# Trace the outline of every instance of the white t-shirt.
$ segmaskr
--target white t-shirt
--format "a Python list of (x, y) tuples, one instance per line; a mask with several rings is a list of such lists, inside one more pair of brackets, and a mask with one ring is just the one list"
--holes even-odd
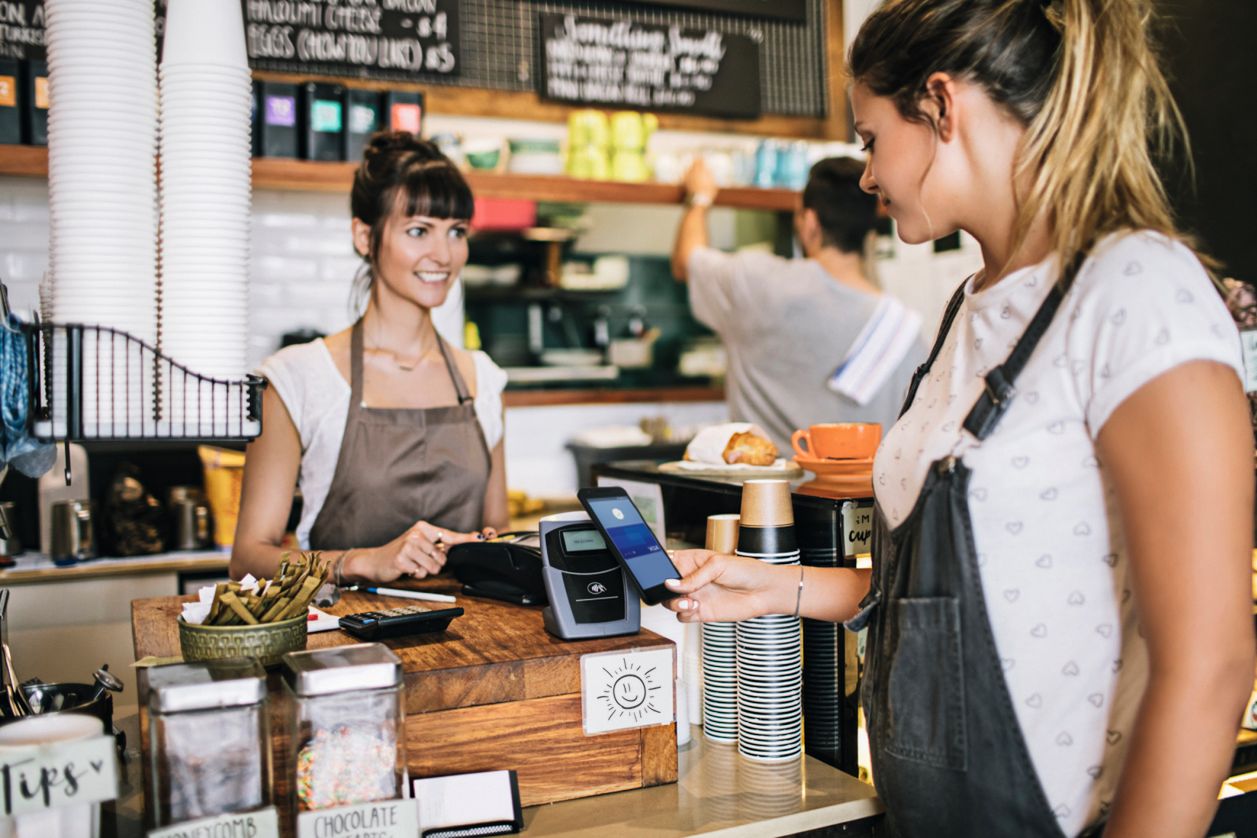
[[(308, 549), (310, 532), (327, 496), (337, 463), (348, 413), (351, 388), (336, 366), (322, 339), (286, 347), (265, 360), (257, 371), (275, 387), (299, 433), (302, 455), (298, 484), (303, 498), (302, 512), (296, 535), (301, 548)], [(505, 373), (482, 351), (471, 352), (476, 378), (465, 383), (476, 390), (474, 409), (490, 452), (501, 440), (504, 434), (502, 393), (507, 381)]]
[(875, 494), (892, 527), (902, 522), (915, 503), (930, 463), (951, 454), (959, 454), (972, 473), (968, 500), (987, 611), (1015, 710), (1047, 799), (1066, 835), (1075, 834), (1111, 802), (1147, 673), (1146, 645), (1137, 633), (1123, 532), (1094, 442), (1111, 413), (1137, 389), (1173, 367), (1194, 359), (1221, 362), (1242, 375), (1238, 331), (1203, 268), (1187, 248), (1154, 233), (1108, 236), (1091, 254), (1017, 381), (1015, 398), (993, 433), (980, 445), (961, 425), (983, 388), (982, 375), (1006, 358), (1048, 292), (1056, 273), (1050, 262), (1021, 270), (979, 293), (972, 292), (972, 279), (941, 351), (908, 411), (886, 435), (875, 459)]

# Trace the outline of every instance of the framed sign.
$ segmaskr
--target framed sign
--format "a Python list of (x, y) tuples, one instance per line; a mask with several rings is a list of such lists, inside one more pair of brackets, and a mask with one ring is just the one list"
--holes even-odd
[(665, 110), (724, 117), (755, 118), (760, 114), (759, 45), (748, 37), (712, 31), (640, 23), (625, 19), (608, 19), (544, 13), (539, 15), (537, 91), (542, 98), (563, 102), (651, 110)]

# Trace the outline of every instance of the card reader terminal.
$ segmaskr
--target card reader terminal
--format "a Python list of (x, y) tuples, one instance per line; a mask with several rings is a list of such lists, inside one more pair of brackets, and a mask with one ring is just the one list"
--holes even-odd
[(615, 557), (610, 553), (602, 536), (583, 510), (549, 516), (540, 520), (539, 529), (542, 551), (543, 576), (550, 605), (543, 610), (544, 626), (550, 633), (562, 639), (584, 639), (636, 633), (640, 630), (640, 602)]

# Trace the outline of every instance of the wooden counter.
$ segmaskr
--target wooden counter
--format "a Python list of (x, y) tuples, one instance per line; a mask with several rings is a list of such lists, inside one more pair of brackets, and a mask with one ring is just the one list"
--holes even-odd
[[(755, 838), (792, 834), (836, 826), (849, 838), (871, 835), (884, 809), (871, 786), (809, 757), (782, 764), (758, 764), (740, 758), (733, 747), (710, 744), (703, 739), (700, 726), (691, 726), (692, 741), (679, 749), (679, 780), (676, 784), (524, 808), (525, 835), (533, 838), (596, 838), (647, 833), (653, 838), (677, 838), (690, 835)], [(143, 801), (139, 719), (133, 714), (116, 722), (130, 742), (118, 801), (104, 805), (102, 834), (122, 838), (142, 838)]]
[[(561, 641), (544, 632), (541, 610), (459, 595), (457, 604), (466, 611), (444, 633), (382, 641), (402, 659), (408, 766), (412, 778), (508, 768), (518, 772), (522, 804), (529, 805), (676, 782), (677, 755), (674, 723), (605, 733), (592, 740), (583, 731), (580, 660), (585, 654), (672, 647), (672, 642), (646, 630), (634, 635), (576, 642)], [(137, 598), (132, 604), (132, 625), (136, 660), (179, 656), (177, 617), (185, 597)], [(350, 592), (327, 611), (337, 615), (415, 604), (410, 600)], [(272, 676), (272, 731), (282, 736), (287, 699), (274, 672)], [(359, 642), (341, 631), (310, 634), (308, 649), (327, 648)], [(275, 760), (276, 796), (283, 803), (286, 793), (286, 755), (276, 739)], [(458, 594), (460, 584), (450, 578), (411, 583), (414, 588)]]

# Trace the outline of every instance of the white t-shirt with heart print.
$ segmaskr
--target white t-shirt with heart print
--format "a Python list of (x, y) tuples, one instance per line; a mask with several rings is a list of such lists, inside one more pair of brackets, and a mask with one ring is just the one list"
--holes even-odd
[(1071, 836), (1106, 809), (1112, 799), (1147, 672), (1146, 648), (1136, 629), (1123, 533), (1094, 441), (1112, 412), (1142, 385), (1187, 360), (1208, 360), (1226, 364), (1243, 378), (1238, 331), (1203, 268), (1188, 248), (1157, 234), (1142, 232), (1107, 237), (1093, 251), (1015, 384), (1016, 396), (994, 432), (980, 445), (961, 425), (983, 388), (982, 375), (1004, 361), (1045, 297), (1056, 274), (1051, 262), (1021, 270), (979, 293), (972, 292), (972, 279), (941, 351), (909, 410), (886, 435), (875, 459), (875, 494), (892, 527), (910, 513), (931, 462), (958, 453), (972, 472), (969, 505), (986, 605), (1013, 704), (1046, 796), (1064, 832)]

